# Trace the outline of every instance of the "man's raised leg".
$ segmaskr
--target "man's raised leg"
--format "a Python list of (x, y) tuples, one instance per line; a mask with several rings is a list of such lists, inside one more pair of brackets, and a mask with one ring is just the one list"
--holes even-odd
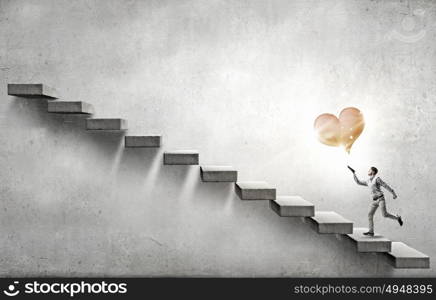
[(401, 227), (403, 224), (403, 222), (401, 216), (396, 216), (387, 212), (386, 204), (384, 198), (380, 202), (380, 206), (383, 217), (395, 220), (397, 220), (399, 223)]

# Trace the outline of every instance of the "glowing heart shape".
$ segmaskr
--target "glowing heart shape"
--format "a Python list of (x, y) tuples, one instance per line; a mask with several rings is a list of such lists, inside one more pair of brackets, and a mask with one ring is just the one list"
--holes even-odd
[(349, 153), (353, 144), (361, 134), (365, 125), (363, 115), (358, 108), (350, 107), (342, 110), (339, 115), (339, 118), (332, 114), (325, 113), (320, 115), (315, 119), (314, 126), (315, 130), (317, 133), (319, 141), (324, 144), (330, 146), (344, 146), (345, 150)]

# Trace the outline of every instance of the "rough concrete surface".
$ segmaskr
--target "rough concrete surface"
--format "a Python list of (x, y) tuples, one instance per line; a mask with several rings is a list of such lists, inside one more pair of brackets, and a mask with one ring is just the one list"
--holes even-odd
[(161, 136), (157, 135), (150, 135), (148, 136), (125, 136), (125, 147), (137, 148), (156, 147), (160, 147), (161, 145)]
[(201, 166), (200, 169), (200, 175), (203, 182), (237, 182), (237, 170), (236, 170), (231, 166), (220, 166), (209, 165), (205, 166)]
[(274, 200), (270, 201), (270, 208), (280, 216), (285, 217), (307, 217), (314, 216), (315, 208), (313, 204), (299, 196), (279, 196)]
[[(0, 0), (0, 276), (43, 275), (204, 276), (436, 276), (434, 264), (427, 270), (397, 270), (372, 253), (359, 253), (352, 247), (330, 235), (319, 235), (298, 219), (278, 217), (268, 206), (268, 201), (239, 201), (231, 183), (201, 183), (198, 166), (164, 166), (162, 152), (171, 149), (199, 149), (202, 164), (234, 166), (241, 181), (266, 181), (276, 188), (279, 195), (298, 195), (311, 201), (317, 210), (335, 211), (360, 227), (366, 227), (370, 201), (368, 190), (355, 184), (345, 165), (350, 164), (363, 179), (369, 166), (377, 166), (383, 179), (395, 189), (399, 197), (395, 200), (387, 194), (387, 210), (403, 215), (404, 227), (375, 213), (376, 231), (391, 240), (403, 242), (433, 258), (436, 257), (435, 219), (436, 121), (436, 36), (435, 31), (436, 5), (435, 1), (263, 0), (244, 1), (236, 0), (129, 1)], [(85, 101), (94, 105), (96, 118), (123, 118), (129, 121), (128, 135), (145, 135), (155, 132), (163, 133), (164, 147), (153, 149), (124, 148), (123, 134), (85, 131), (85, 117), (48, 114), (46, 100), (7, 96), (7, 83), (43, 83), (57, 89), (61, 101)], [(356, 106), (364, 113), (366, 127), (348, 155), (342, 150), (320, 144), (314, 136), (313, 121), (321, 113), (338, 113), (347, 106)]]

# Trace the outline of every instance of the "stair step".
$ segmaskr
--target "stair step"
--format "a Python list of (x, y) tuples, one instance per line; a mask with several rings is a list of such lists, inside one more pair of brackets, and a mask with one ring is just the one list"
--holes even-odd
[(343, 217), (337, 213), (332, 211), (315, 211), (315, 216), (306, 218), (311, 226), (314, 230), (321, 234), (349, 234), (353, 232), (353, 223)]
[(89, 130), (115, 130), (119, 131), (123, 130), (127, 130), (127, 120), (123, 119), (116, 118), (112, 118), (98, 119), (93, 118), (91, 119), (87, 119), (86, 122), (86, 129)]
[(235, 182), (235, 189), (236, 193), (241, 200), (276, 200), (276, 189), (271, 187), (268, 183), (261, 181), (253, 181), (249, 182)]
[(201, 178), (203, 182), (236, 182), (237, 180), (237, 171), (231, 166), (223, 166), (207, 165), (205, 166), (201, 166), (200, 170), (201, 174)]
[(54, 102), (49, 102), (47, 111), (50, 113), (75, 114), (93, 114), (94, 110), (92, 105), (86, 102), (78, 101), (58, 101)]
[(285, 217), (307, 217), (314, 216), (314, 205), (308, 201), (299, 196), (278, 196), (276, 200), (270, 201), (270, 208), (280, 216)]
[(400, 242), (392, 242), (392, 248), (390, 252), (384, 253), (391, 265), (396, 268), (430, 268), (430, 260), (428, 256), (409, 246), (404, 243)]
[(14, 96), (34, 98), (45, 98), (53, 100), (58, 98), (58, 94), (55, 89), (43, 84), (8, 84), (8, 95)]
[(391, 241), (385, 237), (376, 234), (373, 236), (366, 236), (362, 234), (369, 230), (366, 228), (354, 228), (352, 234), (348, 234), (344, 237), (355, 245), (358, 252), (391, 252)]
[(125, 147), (128, 148), (141, 148), (156, 147), (160, 147), (161, 145), (161, 136), (159, 135), (150, 135), (146, 136), (125, 136)]
[(168, 151), (164, 152), (164, 164), (167, 165), (198, 165), (199, 163), (199, 152), (196, 150), (174, 150), (172, 151)]

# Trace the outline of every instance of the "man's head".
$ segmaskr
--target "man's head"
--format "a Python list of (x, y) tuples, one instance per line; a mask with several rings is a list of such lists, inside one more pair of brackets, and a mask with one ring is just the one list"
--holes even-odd
[(378, 173), (378, 169), (375, 167), (370, 167), (370, 168), (368, 172), (368, 176), (374, 176)]

